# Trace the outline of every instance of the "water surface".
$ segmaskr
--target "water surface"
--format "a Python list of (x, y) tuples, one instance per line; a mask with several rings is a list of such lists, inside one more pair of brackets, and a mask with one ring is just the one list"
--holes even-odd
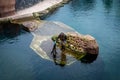
[(119, 37), (120, 31), (120, 1), (118, 0), (73, 0), (73, 1), (61, 8), (56, 11), (53, 15), (49, 16), (46, 20), (56, 21), (60, 21), (70, 26), (80, 33), (83, 34), (89, 34), (95, 37), (99, 45), (100, 50), (99, 54), (97, 58), (93, 63), (89, 64), (85, 64), (78, 61), (72, 64), (72, 65), (61, 67), (59, 65), (55, 65), (53, 62), (43, 59), (39, 56), (29, 47), (33, 37), (32, 34), (31, 34), (27, 32), (21, 31), (19, 35), (13, 37), (9, 37), (5, 35), (0, 36), (0, 80), (49, 80), (47, 79), (54, 80), (119, 80), (120, 78), (120, 69), (119, 71), (120, 63), (120, 59), (119, 61), (120, 53), (120, 35)]
[[(55, 20), (60, 21), (70, 26), (80, 33), (83, 34), (89, 34), (95, 37), (97, 41), (99, 44), (100, 49), (99, 56), (97, 59), (96, 63), (98, 63), (97, 65), (94, 63), (93, 62), (94, 66), (92, 66), (96, 69), (98, 65), (102, 65), (101, 66), (97, 71), (90, 70), (92, 74), (92, 72), (99, 73), (99, 75), (96, 74), (94, 77), (96, 76), (96, 79), (101, 79), (105, 80), (107, 79), (109, 80), (120, 79), (119, 74), (120, 76), (120, 69), (119, 71), (120, 63), (120, 59), (119, 61), (120, 53), (120, 35), (119, 37), (120, 31), (120, 1), (118, 0), (74, 0), (67, 5), (66, 5), (62, 8), (61, 8), (53, 14), (55, 15), (53, 15), (46, 19), (49, 20)], [(86, 76), (91, 80), (95, 78), (89, 78), (90, 76), (90, 74), (85, 70), (89, 75)], [(99, 71), (101, 70), (101, 74)], [(103, 69), (103, 72), (102, 70), (100, 69)], [(100, 64), (99, 62), (100, 59)], [(86, 65), (89, 66), (91, 65)], [(79, 75), (78, 77), (80, 77)], [(83, 80), (85, 80), (84, 78)]]

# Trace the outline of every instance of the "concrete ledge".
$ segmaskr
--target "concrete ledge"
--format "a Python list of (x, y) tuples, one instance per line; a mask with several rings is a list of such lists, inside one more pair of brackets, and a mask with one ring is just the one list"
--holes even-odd
[(3, 18), (0, 18), (0, 23), (6, 22), (9, 21), (13, 23), (18, 23), (31, 20), (34, 19), (40, 19), (38, 18), (43, 19), (47, 16), (47, 15), (53, 12), (57, 9), (70, 1), (71, 0), (62, 0), (62, 1), (51, 6), (50, 6), (44, 10), (40, 11), (27, 14), (21, 15), (11, 16)]

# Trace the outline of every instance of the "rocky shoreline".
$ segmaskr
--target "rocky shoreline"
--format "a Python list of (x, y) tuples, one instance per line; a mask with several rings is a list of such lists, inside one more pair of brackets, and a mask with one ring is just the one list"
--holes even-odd
[(50, 14), (60, 7), (65, 6), (63, 5), (67, 3), (71, 0), (62, 0), (62, 1), (51, 6), (50, 6), (47, 8), (41, 11), (31, 13), (22, 15), (16, 15), (2, 18), (0, 18), (0, 23), (2, 23), (10, 21), (11, 23), (15, 23), (24, 22), (25, 20), (38, 19), (38, 18), (43, 19), (49, 14)]

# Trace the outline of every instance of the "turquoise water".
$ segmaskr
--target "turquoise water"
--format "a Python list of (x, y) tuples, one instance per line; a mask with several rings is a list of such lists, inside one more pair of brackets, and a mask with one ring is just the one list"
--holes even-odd
[(120, 31), (120, 1), (118, 0), (73, 0), (73, 1), (63, 7), (59, 9), (46, 19), (47, 20), (56, 21), (60, 21), (70, 26), (80, 33), (83, 34), (89, 34), (95, 37), (99, 45), (100, 50), (97, 58), (93, 63), (89, 64), (85, 64), (78, 61), (68, 66), (60, 67), (59, 65), (55, 65), (52, 61), (45, 60), (40, 57), (29, 47), (33, 37), (32, 34), (24, 31), (21, 31), (19, 35), (15, 37), (11, 37), (5, 36), (4, 35), (0, 36), (0, 80), (52, 80), (119, 80), (120, 78), (120, 69), (119, 71), (120, 63), (120, 59), (119, 61), (120, 53), (120, 35), (119, 37)]
[[(46, 19), (49, 20), (55, 20), (60, 21), (70, 26), (80, 33), (83, 34), (89, 34), (95, 37), (97, 41), (99, 44), (100, 50), (98, 58), (96, 62), (98, 64), (92, 63), (94, 64), (93, 68), (98, 70), (96, 71), (91, 70), (90, 69), (91, 73), (97, 73), (93, 76), (100, 80), (101, 78), (104, 80), (119, 80), (120, 78), (120, 69), (119, 71), (120, 63), (120, 59), (119, 61), (120, 53), (120, 16), (120, 1), (118, 0), (73, 0), (73, 1), (63, 7), (59, 9), (54, 13), (55, 14)], [(92, 80), (92, 77), (91, 79), (88, 77), (92, 74), (88, 75), (87, 74), (88, 80)], [(101, 66), (100, 68), (96, 67), (94, 66)], [(85, 74), (80, 72), (79, 75), (83, 74)], [(87, 73), (88, 73), (86, 69), (85, 71)], [(80, 76), (79, 78), (82, 80)], [(98, 72), (99, 74), (99, 75), (97, 74)], [(101, 60), (100, 62), (98, 61)], [(89, 66), (91, 65), (86, 65)], [(84, 78), (83, 80), (85, 80)], [(102, 72), (99, 72), (100, 71)]]

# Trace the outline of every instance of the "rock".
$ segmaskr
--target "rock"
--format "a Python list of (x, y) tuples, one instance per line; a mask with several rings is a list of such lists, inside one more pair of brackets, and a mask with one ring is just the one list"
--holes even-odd
[(38, 25), (39, 21), (35, 20), (31, 21), (27, 21), (22, 23), (23, 24), (23, 28), (24, 30), (29, 32), (34, 31), (38, 28)]
[(61, 3), (65, 4), (69, 2), (71, 0), (63, 0), (63, 2)]
[(85, 47), (87, 53), (94, 54), (98, 54), (99, 49), (98, 46), (98, 45), (95, 39), (90, 40), (88, 41), (86, 46)]
[[(86, 54), (98, 54), (99, 50), (98, 45), (95, 39), (96, 38), (91, 37), (93, 36), (87, 35), (83, 35), (75, 33), (66, 33), (67, 37), (66, 44), (65, 45), (69, 51), (70, 50), (71, 50), (75, 52), (79, 53), (83, 54), (81, 53)], [(52, 40), (55, 41), (56, 39), (55, 35), (53, 38), (52, 36)], [(60, 42), (59, 41), (61, 40), (58, 40), (57, 45), (58, 43), (59, 48), (60, 46)]]

